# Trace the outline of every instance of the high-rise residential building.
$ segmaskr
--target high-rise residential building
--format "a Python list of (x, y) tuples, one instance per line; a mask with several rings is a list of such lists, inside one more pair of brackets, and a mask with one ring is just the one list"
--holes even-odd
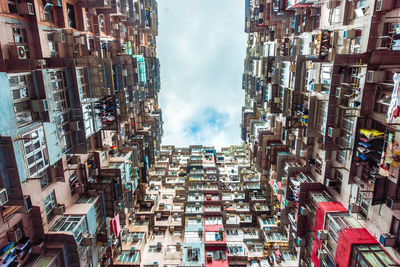
[(245, 30), (248, 34), (248, 45), (243, 74), (243, 88), (246, 93), (245, 105), (242, 110), (242, 138), (251, 152), (251, 159), (257, 170), (263, 174), (271, 188), (271, 205), (279, 206), (281, 227), (287, 230), (290, 247), (296, 248), (300, 266), (399, 266), (399, 229), (398, 160), (398, 105), (396, 101), (399, 85), (400, 35), (399, 1), (343, 1), (339, 0), (317, 1), (277, 1), (251, 0), (246, 2), (246, 13)]
[(148, 172), (159, 150), (162, 132), (162, 113), (158, 106), (158, 93), (160, 89), (160, 67), (155, 51), (158, 22), (157, 3), (153, 0), (28, 0), (7, 0), (0, 3), (1, 54), (0, 67), (1, 86), (0, 95), (0, 196), (1, 215), (0, 266), (111, 266), (115, 257), (120, 257), (122, 262), (134, 262), (135, 255), (121, 248), (121, 232), (134, 214), (138, 185), (148, 179)]
[(242, 144), (218, 149), (201, 145), (182, 147), (162, 145), (163, 119), (158, 103), (158, 94), (161, 88), (160, 65), (156, 52), (158, 29), (158, 8), (156, 0), (5, 0), (0, 3), (0, 209), (0, 266), (62, 267), (145, 266), (254, 267), (277, 266), (293, 267), (330, 266), (400, 266), (400, 196), (399, 192), (400, 148), (398, 91), (400, 83), (400, 2), (395, 0), (322, 1), (306, 0), (245, 0), (245, 30), (248, 38), (242, 83), (245, 95), (240, 132)]

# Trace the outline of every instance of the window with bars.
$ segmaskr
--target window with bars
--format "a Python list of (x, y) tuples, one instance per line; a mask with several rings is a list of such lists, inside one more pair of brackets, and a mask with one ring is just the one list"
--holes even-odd
[(33, 92), (32, 79), (30, 74), (18, 74), (16, 75), (9, 75), (8, 77), (11, 94), (14, 106), (14, 110), (16, 117), (17, 126), (22, 126), (27, 124), (33, 121), (33, 117), (30, 104), (30, 96)]
[(47, 147), (45, 141), (44, 129), (41, 127), (27, 134), (23, 135), (24, 141), (24, 149), (27, 168), (29, 177), (42, 177), (43, 173), (48, 166), (49, 165), (47, 151)]
[(65, 71), (61, 70), (56, 70), (49, 73), (50, 74), (53, 92), (53, 97), (55, 106), (56, 118), (55, 120), (57, 129), (57, 135), (61, 141), (61, 145), (63, 152), (66, 152), (72, 148), (72, 139), (68, 124), (70, 122), (69, 107), (68, 108), (67, 89), (68, 91), (65, 75)]

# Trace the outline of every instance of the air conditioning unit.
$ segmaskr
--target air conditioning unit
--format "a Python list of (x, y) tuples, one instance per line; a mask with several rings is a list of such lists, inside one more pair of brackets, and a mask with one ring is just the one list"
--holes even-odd
[(381, 234), (379, 241), (383, 246), (388, 247), (392, 247), (396, 246), (396, 236), (388, 233), (384, 234)]
[(20, 15), (31, 15), (31, 16), (35, 15), (35, 12), (33, 3), (27, 2), (21, 2), (23, 3), (18, 3), (18, 11)]
[(327, 240), (328, 238), (328, 232), (325, 230), (318, 230), (317, 236), (319, 240)]
[(113, 28), (114, 30), (118, 30), (120, 27), (119, 23), (113, 23)]
[(353, 213), (359, 213), (361, 209), (359, 204), (355, 203), (350, 203), (349, 206), (348, 210)]
[(386, 11), (392, 9), (393, 5), (393, 0), (378, 0), (376, 4), (376, 11)]
[(8, 201), (8, 197), (7, 190), (4, 188), (3, 187), (0, 191), (0, 206), (4, 206)]
[(125, 69), (123, 70), (122, 71), (122, 76), (127, 77), (128, 75), (128, 71), (129, 70)]
[(385, 71), (381, 71), (375, 70), (373, 71), (369, 70), (371, 71), (367, 71), (366, 78), (366, 82), (371, 83), (377, 83), (384, 82), (386, 78), (386, 73)]
[(328, 127), (328, 136), (331, 137), (339, 137), (341, 133), (341, 129), (339, 128)]
[(20, 45), (10, 45), (8, 49), (10, 57), (10, 58), (15, 59), (26, 59), (27, 57), (28, 48), (26, 46)]
[(47, 99), (41, 99), (39, 100), (32, 100), (31, 103), (32, 110), (35, 112), (44, 112), (48, 111), (49, 107)]
[(7, 234), (8, 238), (10, 242), (17, 242), (22, 239), (23, 235), (22, 229), (20, 228), (17, 229), (13, 231), (9, 231)]
[(67, 125), (69, 125), (69, 129), (72, 131), (80, 131), (81, 129), (79, 121), (72, 121)]
[(86, 42), (86, 37), (84, 36), (75, 36), (74, 39), (75, 44), (82, 45), (84, 45)]
[(55, 215), (63, 215), (65, 211), (65, 205), (61, 205), (53, 207), (53, 211)]
[(317, 250), (317, 258), (320, 260), (325, 260), (327, 258), (328, 254), (325, 250), (321, 249), (319, 250)]

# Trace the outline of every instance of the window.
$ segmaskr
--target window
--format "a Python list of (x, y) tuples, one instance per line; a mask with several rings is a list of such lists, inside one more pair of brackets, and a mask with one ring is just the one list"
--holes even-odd
[(99, 20), (100, 30), (101, 32), (105, 32), (105, 26), (104, 17), (103, 15), (99, 15)]
[(149, 248), (148, 252), (151, 253), (157, 253), (161, 252), (162, 248), (162, 246), (149, 246)]
[(14, 104), (14, 111), (16, 116), (17, 126), (22, 126), (31, 122), (33, 118), (30, 106), (30, 96), (32, 88), (32, 80), (30, 74), (20, 74), (16, 75), (12, 75), (8, 76), (9, 84), (11, 92), (12, 99)]
[(84, 235), (86, 235), (88, 232), (87, 224), (86, 220), (85, 215), (66, 215), (57, 220), (56, 223), (51, 226), (50, 231), (61, 232), (72, 232), (72, 233), (76, 240), (78, 244), (80, 243)]
[(58, 57), (58, 48), (57, 44), (54, 40), (53, 37), (53, 33), (47, 33), (48, 43), (49, 45), (50, 57), (55, 58), (53, 57)]
[(79, 186), (79, 181), (75, 171), (70, 175), (69, 180), (71, 193), (72, 195)]
[[(45, 169), (48, 167), (49, 161), (48, 163), (47, 149), (45, 141), (45, 137), (43, 128), (41, 127), (31, 132), (23, 135), (24, 141), (24, 148), (26, 163), (27, 168), (29, 177), (34, 178), (32, 177), (43, 179), (47, 179), (44, 176)], [(46, 183), (43, 188), (47, 185)]]
[(399, 250), (400, 244), (400, 220), (398, 218), (394, 217), (393, 217), (391, 226), (390, 231), (391, 234), (396, 236), (396, 244), (397, 250)]
[(335, 8), (330, 10), (330, 15), (329, 20), (331, 25), (340, 23), (340, 17), (341, 13), (340, 10), (341, 12), (340, 4), (339, 6)]
[(17, 5), (17, 1), (15, 0), (7, 0), (8, 5), (8, 9), (10, 13), (18, 13)]
[(346, 150), (339, 150), (338, 152), (337, 150), (336, 157), (336, 161), (341, 164), (344, 165), (347, 155), (347, 154)]
[(323, 101), (319, 101), (318, 104), (318, 110), (320, 111), (317, 116), (316, 122), (316, 126), (315, 128), (321, 132), (323, 134), (325, 134), (327, 117), (328, 110), (328, 106), (327, 102)]
[(46, 0), (42, 0), (43, 9), (44, 15), (44, 20), (47, 21), (52, 22), (53, 20), (53, 5), (47, 1)]
[(27, 32), (26, 29), (22, 28), (13, 27), (13, 32), (14, 42), (20, 44), (27, 44), (28, 40), (27, 36)]
[(68, 124), (70, 122), (70, 118), (68, 109), (67, 92), (67, 86), (65, 76), (65, 72), (62, 70), (55, 71), (51, 71), (49, 72), (52, 84), (54, 104), (55, 104), (56, 119), (55, 120), (57, 128), (57, 135), (61, 141), (61, 145), (63, 152), (66, 152), (72, 148), (72, 142), (71, 133)]
[(317, 155), (315, 163), (315, 171), (317, 174), (321, 174), (322, 170), (322, 158), (318, 155)]
[(41, 171), (40, 173), (39, 171), (38, 177), (40, 177), (40, 181), (41, 189), (44, 189), (49, 183), (49, 178), (46, 171)]
[(91, 20), (90, 16), (88, 12), (86, 12), (86, 19), (87, 31), (92, 32)]
[(74, 28), (76, 28), (76, 24), (75, 15), (74, 6), (70, 4), (67, 4), (67, 9), (68, 23), (69, 27)]
[(54, 216), (55, 216), (53, 208), (57, 205), (56, 202), (54, 191), (53, 191), (45, 198), (44, 203), (45, 210), (46, 214), (47, 222), (49, 223)]

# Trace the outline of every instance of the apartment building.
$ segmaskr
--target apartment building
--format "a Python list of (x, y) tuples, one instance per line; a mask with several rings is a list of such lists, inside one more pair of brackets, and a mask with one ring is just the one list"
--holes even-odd
[(132, 221), (135, 205), (138, 199), (139, 183), (147, 180), (150, 167), (158, 153), (162, 134), (162, 116), (157, 97), (160, 87), (159, 61), (156, 57), (157, 15), (157, 3), (153, 0), (7, 0), (0, 3), (0, 30), (1, 34), (0, 55), (0, 75), (2, 82), (0, 102), (1, 220), (0, 258), (1, 266), (106, 266), (137, 263), (141, 260), (125, 243), (132, 240), (140, 244), (142, 234), (121, 235), (121, 230)]
[[(130, 225), (122, 229), (122, 240), (141, 233), (143, 244), (139, 246), (135, 242), (132, 248), (141, 260), (142, 266), (248, 266), (261, 262), (267, 266), (275, 264), (279, 266), (299, 266), (295, 248), (290, 248), (286, 229), (282, 228), (271, 205), (271, 194), (261, 173), (256, 170), (250, 159), (250, 151), (243, 145), (224, 148), (219, 151), (212, 147), (194, 145), (184, 148), (169, 146), (162, 146), (156, 162), (150, 170), (148, 182), (144, 184), (140, 196), (141, 200), (135, 204), (135, 217)], [(145, 228), (142, 221), (146, 221)]]
[(245, 104), (242, 110), (242, 139), (251, 153), (250, 157), (256, 168), (265, 178), (270, 191), (271, 205), (280, 209), (278, 216), (282, 228), (286, 229), (290, 247), (297, 250), (301, 266), (399, 266), (398, 248), (399, 225), (398, 202), (397, 142), (398, 134), (397, 103), (390, 100), (396, 97), (399, 84), (399, 50), (397, 41), (400, 30), (399, 1), (292, 1), (271, 1), (255, 0), (246, 2), (246, 24), (245, 30), (248, 34), (248, 47), (244, 64), (243, 87), (246, 93)]

